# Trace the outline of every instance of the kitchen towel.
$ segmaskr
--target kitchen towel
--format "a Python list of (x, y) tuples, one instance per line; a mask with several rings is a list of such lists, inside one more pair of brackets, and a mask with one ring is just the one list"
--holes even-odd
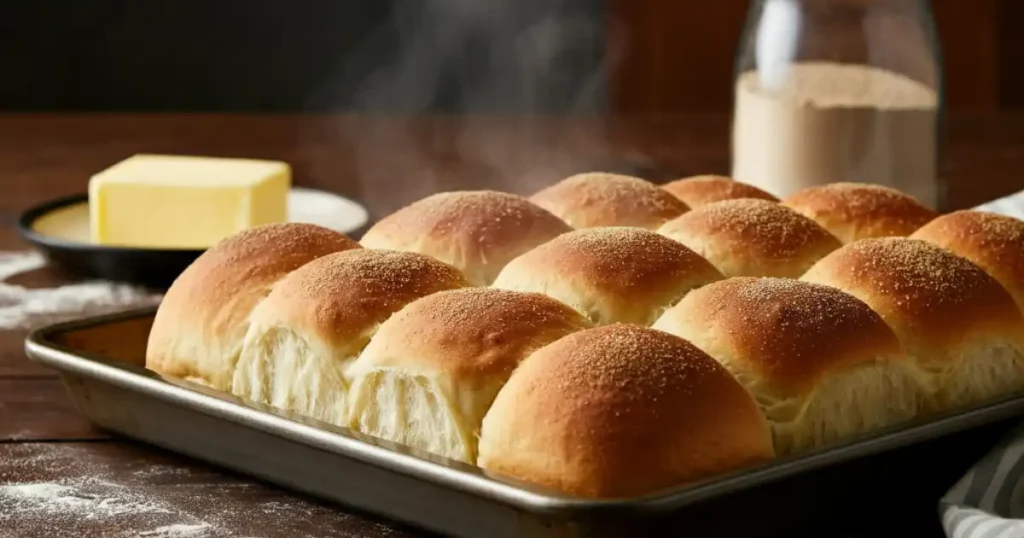
[[(943, 527), (948, 538), (1013, 538), (1024, 537), (1024, 423), (1022, 423), (968, 471), (954, 487), (941, 499), (939, 508)], [(981, 205), (977, 209), (1024, 219), (1024, 191)]]

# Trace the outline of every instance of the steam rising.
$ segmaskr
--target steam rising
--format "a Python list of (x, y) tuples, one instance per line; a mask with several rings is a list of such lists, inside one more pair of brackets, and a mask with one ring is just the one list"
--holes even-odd
[[(352, 151), (355, 168), (348, 183), (358, 183), (360, 190), (352, 193), (371, 207), (389, 210), (436, 191), (463, 188), (495, 188), (526, 194), (567, 174), (590, 170), (613, 161), (600, 114), (605, 110), (605, 77), (616, 58), (611, 49), (602, 3), (589, 0), (431, 0), (420, 2), (397, 2), (390, 21), (373, 31), (358, 49), (346, 52), (335, 77), (315, 99), (362, 113), (357, 133), (340, 118), (312, 142), (323, 151)], [(389, 58), (381, 58), (382, 52), (398, 42), (397, 51)], [(578, 119), (560, 124), (553, 116), (575, 115)], [(409, 190), (395, 193), (395, 184), (410, 185)], [(407, 117), (430, 117), (429, 121), (409, 122)], [(415, 177), (415, 181), (395, 181), (400, 177)], [(342, 172), (317, 170), (321, 174)]]

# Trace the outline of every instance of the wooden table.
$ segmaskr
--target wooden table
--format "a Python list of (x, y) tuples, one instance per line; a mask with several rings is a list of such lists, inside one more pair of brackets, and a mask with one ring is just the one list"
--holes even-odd
[[(331, 190), (363, 201), (377, 217), (427, 193), (443, 189), (490, 187), (525, 193), (568, 173), (599, 168), (629, 171), (657, 181), (702, 172), (728, 173), (728, 118), (721, 116), (616, 119), (478, 118), (466, 121), (445, 117), (416, 119), (335, 117), (174, 115), (170, 116), (0, 116), (0, 251), (25, 250), (13, 227), (17, 214), (28, 207), (54, 197), (84, 191), (89, 174), (136, 152), (161, 152), (284, 159), (294, 165), (297, 184)], [(0, 528), (5, 536), (78, 537), (181, 536), (185, 537), (410, 536), (415, 532), (363, 515), (356, 515), (99, 431), (75, 412), (54, 373), (27, 361), (22, 350), (24, 331), (0, 331), (0, 485), (35, 483), (36, 493), (59, 494), (53, 487), (72, 485), (91, 498), (65, 497), (50, 512), (20, 511), (0, 496)], [(943, 169), (955, 207), (965, 207), (1024, 188), (1024, 113), (953, 118)], [(13, 278), (15, 283), (37, 287), (58, 285), (64, 280), (44, 269)], [(87, 511), (84, 506), (100, 506), (103, 510)]]

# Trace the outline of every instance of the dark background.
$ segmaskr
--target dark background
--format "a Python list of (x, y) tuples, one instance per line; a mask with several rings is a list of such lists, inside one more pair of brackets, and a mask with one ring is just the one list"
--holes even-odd
[[(730, 110), (734, 55), (749, 4), (748, 0), (155, 0), (7, 0), (0, 3), (0, 111), (207, 111), (270, 112), (338, 110), (407, 113), (420, 112), (663, 113)], [(1018, 27), (1024, 19), (1023, 0), (919, 0), (933, 5), (945, 56), (949, 108), (955, 111), (987, 111), (1024, 107), (1024, 34)]]
[(604, 108), (602, 60), (604, 56), (603, 2), (591, 0), (512, 0), (495, 3), (484, 0), (97, 0), (26, 0), (0, 2), (0, 108), (9, 110), (154, 111), (281, 111), (364, 110), (401, 112), (431, 110), (551, 111), (598, 110)]

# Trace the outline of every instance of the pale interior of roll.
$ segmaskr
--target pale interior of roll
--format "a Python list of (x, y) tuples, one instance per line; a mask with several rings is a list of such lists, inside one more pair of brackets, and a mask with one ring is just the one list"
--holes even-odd
[(861, 364), (840, 372), (827, 375), (811, 393), (802, 398), (779, 398), (762, 389), (752, 377), (734, 370), (734, 375), (752, 392), (771, 424), (775, 449), (778, 454), (789, 454), (818, 447), (914, 418), (918, 415), (927, 391), (927, 376), (907, 361), (897, 361), (880, 358), (873, 362)]
[(935, 410), (945, 410), (981, 402), (990, 399), (995, 395), (1007, 394), (1013, 391), (1024, 389), (1024, 356), (1013, 344), (999, 340), (990, 340), (986, 342), (976, 342), (968, 343), (951, 350), (947, 356), (930, 360), (919, 358), (919, 362), (934, 378), (937, 391), (931, 407)]
[(247, 334), (233, 380), (232, 391), (235, 395), (337, 425), (346, 426), (347, 381), (344, 372), (356, 357), (334, 353), (315, 344), (315, 339), (307, 338), (291, 329), (283, 327), (264, 327), (253, 324)]
[(349, 400), (350, 427), (360, 432), (449, 458), (471, 463), (476, 462), (479, 433), (483, 418), (504, 383), (498, 381), (487, 386), (472, 386), (463, 381), (456, 384), (446, 377), (392, 368), (369, 367), (364, 371), (358, 371), (357, 365), (350, 373), (353, 378)]

